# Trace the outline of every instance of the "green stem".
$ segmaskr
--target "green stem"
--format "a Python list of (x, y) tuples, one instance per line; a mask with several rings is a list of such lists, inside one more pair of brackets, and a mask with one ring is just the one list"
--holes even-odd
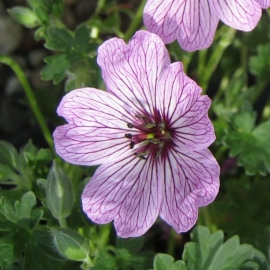
[(171, 228), (170, 233), (168, 244), (166, 253), (174, 257), (175, 254), (174, 253), (176, 241), (176, 233), (173, 228), (172, 230)]
[(68, 227), (66, 220), (66, 218), (60, 218), (58, 219), (60, 227), (64, 229), (67, 229)]
[(207, 52), (209, 50), (201, 50), (197, 53), (199, 54), (198, 66), (198, 70), (197, 75), (198, 73), (199, 82), (201, 81), (204, 75), (205, 64), (206, 60)]
[(92, 269), (90, 268), (94, 266), (94, 265), (90, 257), (88, 255), (87, 258), (84, 260), (85, 264), (89, 267), (86, 269)]
[(209, 206), (203, 206), (205, 207), (200, 207), (199, 210), (199, 214), (198, 225), (206, 226), (207, 227), (212, 231), (213, 228), (212, 227), (211, 219), (209, 211)]
[(232, 42), (234, 38), (236, 31), (235, 29), (225, 26), (220, 29), (220, 31), (224, 31), (221, 36), (221, 38), (214, 49), (204, 69), (204, 71), (200, 78), (201, 80), (199, 84), (205, 94), (210, 79), (214, 72), (222, 56), (226, 49)]
[(142, 22), (142, 17), (143, 11), (146, 1), (147, 0), (143, 0), (140, 5), (129, 27), (124, 36), (124, 40), (127, 42), (128, 42), (130, 38), (134, 35), (134, 33), (138, 28)]
[(268, 81), (269, 80), (265, 79), (263, 80), (257, 81), (256, 86), (256, 90), (252, 98), (251, 97), (251, 102), (254, 104), (258, 99), (264, 90), (267, 85)]
[(49, 129), (43, 116), (41, 112), (35, 97), (32, 89), (27, 79), (25, 74), (19, 64), (14, 61), (13, 59), (9, 57), (4, 55), (0, 55), (0, 62), (7, 65), (14, 71), (22, 85), (26, 95), (31, 108), (42, 130), (44, 136), (47, 142), (53, 153), (54, 153), (53, 141), (50, 130)]
[(109, 222), (108, 224), (100, 226), (99, 227), (99, 233), (100, 231), (99, 236), (100, 236), (99, 239), (99, 249), (105, 248), (107, 246), (109, 239), (109, 237), (111, 229), (111, 225)]

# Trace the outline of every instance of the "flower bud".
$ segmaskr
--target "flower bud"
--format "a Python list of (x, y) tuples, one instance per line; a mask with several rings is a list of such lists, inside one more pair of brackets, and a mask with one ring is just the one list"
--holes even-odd
[(54, 231), (54, 238), (53, 236), (54, 243), (57, 249), (60, 254), (68, 259), (76, 261), (83, 261), (87, 259), (89, 255), (90, 249), (89, 250), (89, 245), (86, 239), (81, 236), (81, 235), (74, 231), (66, 229), (61, 229), (63, 230), (58, 230)]
[(73, 187), (71, 182), (61, 167), (54, 162), (50, 170), (47, 180), (46, 195), (47, 201), (47, 205), (51, 212), (54, 217), (58, 219), (65, 218), (70, 215), (72, 208), (74, 197)]

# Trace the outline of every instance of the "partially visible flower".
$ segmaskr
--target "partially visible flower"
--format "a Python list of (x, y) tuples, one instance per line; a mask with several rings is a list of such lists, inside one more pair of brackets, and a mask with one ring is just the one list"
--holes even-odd
[(67, 120), (68, 124), (58, 127), (54, 133), (56, 152), (67, 161), (75, 164), (91, 166), (101, 164), (84, 190), (82, 197), (83, 209), (91, 220), (100, 224), (107, 223), (113, 220), (118, 235), (122, 237), (140, 236), (148, 230), (159, 215), (178, 232), (188, 231), (195, 223), (198, 215), (198, 207), (206, 205), (213, 201), (219, 189), (219, 166), (212, 154), (207, 148), (215, 139), (213, 127), (208, 117), (207, 112), (211, 102), (207, 96), (200, 96), (201, 90), (190, 78), (185, 75), (180, 62), (171, 64), (167, 50), (159, 37), (146, 31), (138, 31), (127, 46), (122, 39), (115, 38), (108, 40), (98, 48), (98, 63), (102, 69), (103, 78), (107, 87), (107, 92), (91, 88), (76, 89), (63, 98), (57, 112)]
[(270, 0), (190, 0), (148, 0), (144, 10), (144, 22), (147, 29), (148, 30), (160, 36), (163, 41), (167, 44), (172, 42), (177, 39), (180, 45), (184, 50), (191, 51), (208, 48), (212, 43), (219, 19), (229, 26), (244, 31), (251, 31), (257, 24), (261, 16), (262, 8), (268, 8), (270, 5)]

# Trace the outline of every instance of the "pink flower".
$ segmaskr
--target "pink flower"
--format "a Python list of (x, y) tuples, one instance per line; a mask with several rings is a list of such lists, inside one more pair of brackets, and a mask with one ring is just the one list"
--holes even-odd
[(197, 0), (148, 0), (144, 10), (144, 22), (148, 31), (158, 34), (166, 44), (172, 42), (177, 39), (181, 47), (185, 50), (192, 51), (209, 47), (212, 43), (219, 19), (228, 25), (239, 30), (246, 31), (251, 31), (257, 24), (261, 16), (262, 8), (268, 8), (270, 5), (270, 0), (205, 0), (201, 1)]
[(65, 96), (58, 107), (58, 114), (67, 120), (68, 124), (58, 127), (54, 133), (56, 152), (67, 161), (75, 164), (91, 166), (101, 164), (90, 181), (86, 186), (82, 195), (83, 209), (91, 220), (100, 224), (108, 223), (113, 220), (118, 235), (122, 237), (140, 236), (148, 230), (159, 215), (178, 232), (188, 231), (195, 223), (198, 215), (198, 207), (206, 205), (213, 201), (219, 189), (219, 166), (211, 153), (207, 148), (215, 139), (213, 127), (208, 117), (207, 112), (211, 102), (207, 96), (200, 96), (201, 90), (190, 78), (185, 75), (180, 62), (171, 64), (167, 50), (159, 37), (146, 31), (138, 31), (127, 46), (122, 39), (115, 38), (108, 40), (98, 48), (98, 63), (102, 69), (103, 78), (107, 87), (107, 92), (91, 88), (76, 89)]

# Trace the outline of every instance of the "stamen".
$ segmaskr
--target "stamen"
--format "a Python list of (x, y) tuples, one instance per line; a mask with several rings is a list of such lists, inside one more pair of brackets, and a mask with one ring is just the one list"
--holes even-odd
[(135, 117), (137, 118), (141, 118), (148, 119), (148, 117), (144, 115), (138, 114), (136, 114)]
[(160, 142), (159, 147), (159, 149), (155, 157), (155, 159), (156, 161), (161, 154), (164, 146), (164, 142)]
[(159, 144), (162, 142), (160, 140), (153, 138), (151, 138), (146, 141), (150, 142), (148, 143)]
[(130, 143), (130, 149), (133, 149), (135, 144), (132, 140)]
[(144, 124), (143, 127), (149, 129), (156, 127), (156, 124), (154, 123), (146, 123), (148, 124)]
[(133, 128), (134, 126), (135, 125), (131, 123), (127, 123), (128, 128)]
[(132, 134), (128, 133), (124, 135), (126, 136), (125, 137), (129, 139), (133, 138), (132, 137)]
[(149, 149), (148, 151), (140, 153), (135, 153), (134, 155), (139, 158), (143, 160), (147, 160), (147, 157), (144, 156), (150, 153)]

